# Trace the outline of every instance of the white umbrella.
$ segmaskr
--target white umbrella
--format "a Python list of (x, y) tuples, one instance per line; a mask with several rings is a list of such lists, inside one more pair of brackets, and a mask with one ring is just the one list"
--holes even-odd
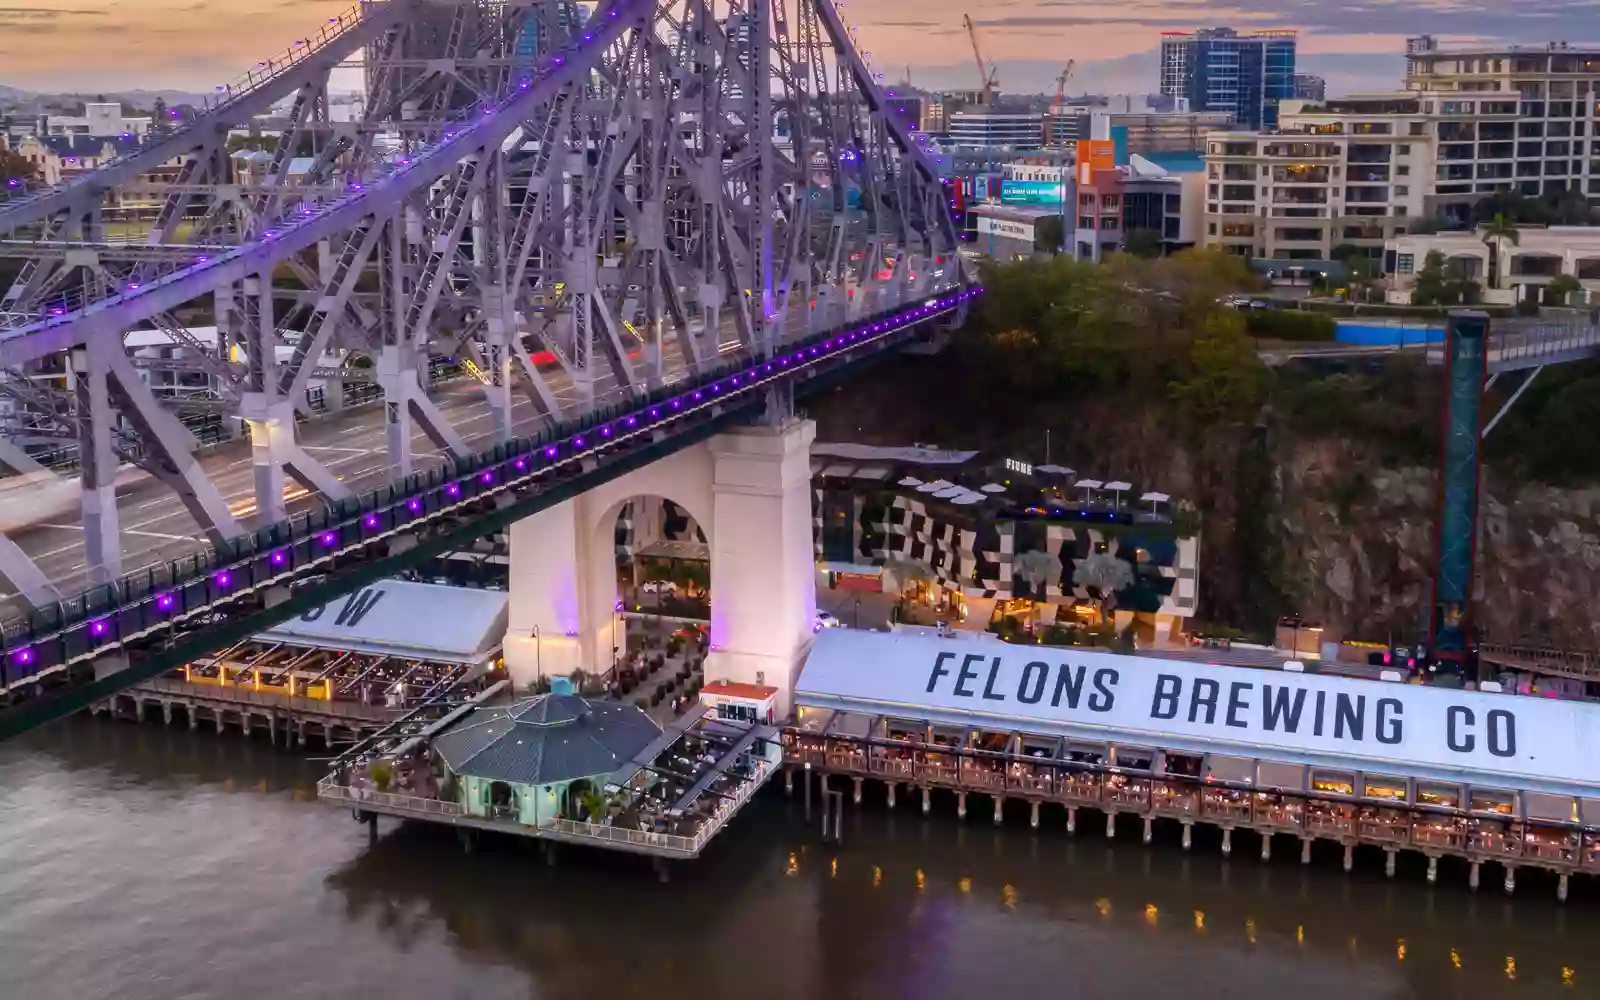
[(1163, 493), (1157, 492), (1147, 492), (1140, 497), (1140, 500), (1151, 504), (1151, 509), (1152, 513), (1156, 513), (1157, 504), (1170, 500), (1169, 496)]
[(1076, 470), (1070, 468), (1052, 464), (1047, 464), (1036, 467), (1036, 471), (1049, 474), (1057, 474), (1065, 476), (1074, 474)]
[(985, 493), (1004, 493), (1005, 487), (1001, 485), (994, 483), (989, 483), (978, 488)]
[(919, 492), (934, 493), (947, 489), (954, 485), (947, 481), (941, 479), (934, 482), (924, 484), (916, 488)]
[(949, 499), (965, 495), (968, 491), (964, 487), (956, 486), (951, 486), (934, 494), (937, 497), (943, 499)]
[(1116, 495), (1115, 502), (1115, 506), (1120, 506), (1120, 493), (1132, 488), (1131, 483), (1120, 481), (1116, 481), (1105, 484), (1105, 489), (1113, 491)]
[(921, 486), (923, 481), (913, 477), (907, 476), (898, 481), (898, 485), (909, 487), (914, 487)]
[(1103, 484), (1100, 480), (1087, 479), (1081, 479), (1074, 484), (1074, 488), (1085, 490), (1084, 504), (1087, 506), (1091, 504), (1090, 491), (1097, 490), (1101, 488)]

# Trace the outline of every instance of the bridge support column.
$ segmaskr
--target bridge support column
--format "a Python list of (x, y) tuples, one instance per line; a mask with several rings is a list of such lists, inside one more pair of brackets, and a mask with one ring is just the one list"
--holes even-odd
[(958, 818), (965, 819), (967, 812), (967, 793), (963, 791), (958, 793)]
[[(789, 766), (785, 766), (783, 770), (785, 794), (792, 795), (794, 787), (794, 775), (793, 768)], [(893, 794), (891, 784), (891, 802)]]
[(1516, 870), (1514, 866), (1507, 866), (1505, 874), (1504, 886), (1505, 895), (1510, 896), (1514, 895), (1516, 883)]
[(1152, 844), (1153, 838), (1153, 818), (1148, 816), (1143, 818), (1143, 827), (1142, 842), (1146, 845)]
[(1271, 834), (1262, 834), (1261, 859), (1264, 862), (1270, 862), (1272, 850), (1272, 838)]
[(1068, 807), (1067, 814), (1067, 831), (1069, 835), (1075, 834), (1076, 828), (1077, 807)]
[(1558, 876), (1557, 893), (1557, 897), (1558, 901), (1564, 903), (1568, 899), (1569, 874), (1563, 873)]
[(931, 811), (931, 788), (925, 785), (922, 789), (922, 811), (924, 815), (928, 815)]
[(1392, 879), (1395, 877), (1397, 860), (1397, 849), (1393, 848), (1386, 848), (1385, 871), (1386, 878)]
[(1481, 866), (1481, 862), (1473, 861), (1470, 866), (1469, 873), (1469, 888), (1476, 893), (1480, 884)]
[(1184, 851), (1189, 851), (1192, 847), (1192, 841), (1193, 823), (1186, 821), (1182, 823), (1181, 845)]
[(614, 617), (609, 607), (601, 617), (591, 607), (590, 568), (580, 500), (565, 501), (513, 524), (508, 532), (512, 570), (504, 655), (510, 677), (520, 689), (542, 677), (570, 675), (576, 669), (590, 670), (600, 661), (585, 622)]
[(1348, 843), (1344, 845), (1343, 862), (1343, 869), (1347, 874), (1353, 870), (1353, 845)]
[(1303, 838), (1302, 842), (1301, 861), (1302, 865), (1308, 865), (1311, 863), (1312, 841), (1310, 838)]
[(714, 460), (711, 580), (711, 650), (706, 663), (706, 681), (721, 680), (767, 685), (777, 689), (777, 716), (787, 717), (798, 659), (811, 636), (815, 607), (815, 560), (812, 523), (810, 445), (815, 436), (814, 422), (792, 420), (782, 425), (744, 428), (712, 438), (709, 446)]
[(1106, 816), (1106, 839), (1110, 840), (1115, 838), (1117, 813), (1115, 812), (1109, 812)]
[(1003, 825), (1005, 800), (1004, 796), (996, 796), (994, 799), (994, 825), (998, 826)]
[(1231, 856), (1232, 848), (1232, 828), (1225, 828), (1223, 831), (1223, 838), (1221, 847), (1223, 856), (1226, 857)]

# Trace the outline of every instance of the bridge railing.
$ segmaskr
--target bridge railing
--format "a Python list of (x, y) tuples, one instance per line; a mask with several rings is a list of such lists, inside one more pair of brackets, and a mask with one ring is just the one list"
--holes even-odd
[(1531, 672), (1540, 672), (1577, 679), (1600, 681), (1600, 654), (1594, 651), (1567, 649), (1529, 644), (1482, 642), (1479, 647), (1480, 658), (1514, 670), (1519, 669)]
[(850, 329), (821, 332), (790, 344), (767, 358), (729, 357), (721, 366), (695, 381), (664, 388), (596, 409), (578, 418), (406, 478), (363, 495), (327, 505), (223, 543), (213, 552), (193, 555), (142, 571), (5, 623), (0, 632), (0, 692), (29, 684), (47, 674), (223, 607), (262, 588), (293, 583), (333, 568), (336, 560), (464, 509), (485, 498), (519, 490), (553, 473), (570, 472), (620, 446), (648, 441), (686, 420), (758, 405), (771, 385), (805, 376), (833, 359), (910, 333), (922, 324), (956, 310), (977, 290), (948, 290), (915, 304), (872, 316)]

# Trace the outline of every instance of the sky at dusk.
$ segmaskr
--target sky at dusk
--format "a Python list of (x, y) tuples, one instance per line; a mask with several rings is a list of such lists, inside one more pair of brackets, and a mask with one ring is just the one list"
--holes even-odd
[[(978, 80), (960, 17), (969, 12), (979, 25), (986, 56), (998, 63), (1002, 89), (1020, 93), (1046, 90), (1069, 57), (1079, 65), (1068, 92), (1146, 92), (1156, 90), (1156, 50), (1161, 32), (1221, 25), (1244, 29), (1285, 28), (1300, 31), (1300, 70), (1327, 76), (1332, 92), (1387, 89), (1397, 85), (1405, 36), (1430, 32), (1446, 40), (1583, 41), (1598, 7), (1593, 0), (1235, 0), (846, 0), (843, 10), (876, 68), (897, 81), (909, 70), (914, 83), (928, 88), (975, 86)], [(315, 28), (321, 20), (350, 6), (338, 0), (0, 0), (0, 84), (37, 90), (211, 89)]]

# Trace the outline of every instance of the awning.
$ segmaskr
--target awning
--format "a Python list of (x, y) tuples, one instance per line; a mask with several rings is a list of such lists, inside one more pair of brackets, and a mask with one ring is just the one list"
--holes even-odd
[(1600, 705), (1531, 698), (1162, 659), (952, 637), (826, 629), (815, 638), (793, 696), (798, 707), (921, 720), (941, 726), (1059, 736), (1076, 740), (1357, 770), (1506, 789), (1585, 795), (1600, 793), (1600, 759), (1588, 751), (1600, 737)]
[(255, 637), (256, 641), (391, 656), (399, 658), (444, 663), (478, 664), (489, 660), (504, 641), (508, 594), (503, 592), (389, 580), (353, 592), (329, 604), (312, 609)]

